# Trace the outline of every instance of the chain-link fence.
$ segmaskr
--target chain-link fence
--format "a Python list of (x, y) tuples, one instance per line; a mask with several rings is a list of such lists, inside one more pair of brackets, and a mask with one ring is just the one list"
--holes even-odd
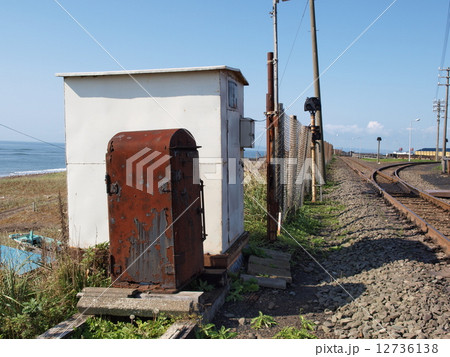
[[(311, 190), (312, 175), (311, 174), (313, 164), (311, 158), (312, 136), (311, 131), (309, 126), (304, 126), (297, 120), (295, 116), (288, 116), (284, 114), (279, 117), (278, 126), (275, 132), (275, 158), (274, 163), (276, 166), (275, 172), (276, 180), (276, 197), (283, 219), (285, 219), (288, 213), (296, 210), (303, 205), (305, 195)], [(324, 150), (325, 164), (328, 164), (332, 158), (333, 152), (333, 146), (325, 141), (322, 149), (317, 142), (315, 148), (318, 161), (316, 165), (316, 185), (320, 187), (326, 182), (320, 173), (320, 164), (322, 159), (321, 150)]]

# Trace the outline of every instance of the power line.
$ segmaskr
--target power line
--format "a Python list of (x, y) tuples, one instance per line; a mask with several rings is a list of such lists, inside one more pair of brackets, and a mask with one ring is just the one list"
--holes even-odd
[[(442, 51), (440, 67), (438, 68), (443, 68), (445, 60), (447, 49), (448, 40), (450, 27), (450, 0), (449, 0), (449, 4), (447, 16), (447, 22), (445, 31), (444, 36), (444, 42)], [(436, 89), (436, 93), (435, 98), (439, 97), (438, 96), (439, 88), (439, 84), (438, 84)]]
[(309, 0), (306, 0), (306, 2), (301, 19), (297, 29), (295, 37), (289, 54), (287, 60), (286, 64), (284, 68), (283, 73), (281, 77), (280, 83), (280, 85), (283, 80), (284, 76), (290, 60), (295, 44), (300, 30), (303, 20), (304, 17), (308, 6)]
[(0, 126), (25, 136), (33, 139), (40, 142), (56, 147), (65, 151), (65, 148), (61, 146), (45, 141), (30, 135), (15, 129), (8, 126), (0, 123)]

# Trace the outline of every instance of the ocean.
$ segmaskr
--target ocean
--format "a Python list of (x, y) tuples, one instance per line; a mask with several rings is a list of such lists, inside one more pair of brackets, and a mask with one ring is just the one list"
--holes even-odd
[(244, 158), (255, 159), (262, 158), (260, 157), (265, 157), (266, 153), (265, 148), (260, 149), (250, 148), (245, 148), (244, 153)]
[[(63, 171), (66, 169), (65, 156), (65, 144), (58, 143), (26, 142), (0, 141), (0, 177), (14, 176), (32, 174), (37, 174)], [(265, 155), (265, 149), (245, 149), (244, 157), (249, 158), (258, 158)]]
[(55, 143), (48, 144), (39, 142), (22, 142), (0, 141), (0, 177), (21, 175), (45, 173), (64, 171), (66, 167), (65, 158), (65, 144)]

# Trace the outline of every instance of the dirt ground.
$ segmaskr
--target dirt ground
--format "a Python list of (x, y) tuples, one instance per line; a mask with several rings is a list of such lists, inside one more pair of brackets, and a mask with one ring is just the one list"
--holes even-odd
[[(316, 324), (314, 334), (320, 338), (449, 338), (450, 305), (448, 300), (450, 275), (447, 260), (440, 249), (432, 244), (428, 239), (386, 204), (369, 185), (365, 183), (344, 164), (339, 160), (329, 170), (330, 178), (337, 183), (336, 187), (325, 195), (325, 199), (332, 200), (347, 207), (338, 214), (339, 228), (332, 231), (323, 231), (318, 234), (330, 241), (336, 241), (337, 237), (345, 236), (341, 248), (322, 260), (306, 256), (292, 268), (293, 283), (285, 290), (263, 288), (257, 292), (246, 295), (242, 302), (226, 302), (213, 321), (218, 327), (222, 325), (238, 333), (238, 338), (271, 338), (284, 327), (300, 327), (299, 313)], [(13, 179), (0, 179), (0, 240), (8, 240), (7, 235), (12, 233), (33, 230), (37, 233), (58, 239), (62, 234), (61, 209), (58, 198), (58, 191), (64, 199), (67, 195), (65, 174), (54, 174), (54, 176)], [(250, 326), (250, 320), (258, 315), (259, 311), (274, 318), (277, 323), (274, 327), (256, 330)]]
[[(62, 239), (62, 227), (61, 216), (67, 222), (67, 211), (66, 204), (67, 200), (66, 175), (63, 171), (63, 173), (0, 178), (0, 244), (14, 245), (8, 237), (8, 235), (14, 233), (28, 233), (31, 229), (37, 234), (57, 239)], [(61, 196), (61, 207), (59, 200), (59, 193)]]
[[(292, 267), (293, 282), (286, 290), (264, 289), (245, 297), (245, 301), (225, 303), (213, 322), (218, 326), (222, 325), (238, 333), (237, 338), (271, 338), (284, 327), (300, 327), (299, 313), (316, 324), (314, 334), (320, 338), (450, 338), (450, 308), (448, 300), (450, 273), (448, 261), (443, 252), (407, 221), (399, 216), (395, 210), (387, 205), (368, 184), (364, 182), (341, 161), (337, 160), (336, 164), (329, 170), (331, 180), (337, 182), (337, 186), (325, 195), (325, 199), (336, 201), (346, 207), (339, 215), (340, 226), (332, 231), (318, 233), (329, 241), (338, 236), (345, 236), (342, 246), (326, 258), (316, 260), (307, 258)], [(251, 319), (258, 316), (259, 311), (274, 318), (277, 324), (273, 327), (256, 330), (250, 326)]]

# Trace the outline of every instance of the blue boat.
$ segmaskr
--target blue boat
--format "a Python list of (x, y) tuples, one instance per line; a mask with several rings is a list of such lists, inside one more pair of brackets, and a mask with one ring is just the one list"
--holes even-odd
[(55, 243), (55, 241), (58, 247), (62, 243), (51, 238), (46, 237), (39, 235), (34, 234), (32, 230), (30, 232), (25, 234), (23, 233), (10, 234), (9, 237), (17, 242), (23, 244), (21, 243), (26, 244), (35, 247), (42, 248), (44, 245), (48, 247), (52, 247)]
[[(33, 252), (29, 252), (14, 248), (2, 245), (0, 245), (0, 269), (4, 268), (13, 270), (20, 275), (29, 272), (38, 268), (42, 266), (42, 255)], [(50, 261), (49, 257), (47, 257), (47, 261)]]

